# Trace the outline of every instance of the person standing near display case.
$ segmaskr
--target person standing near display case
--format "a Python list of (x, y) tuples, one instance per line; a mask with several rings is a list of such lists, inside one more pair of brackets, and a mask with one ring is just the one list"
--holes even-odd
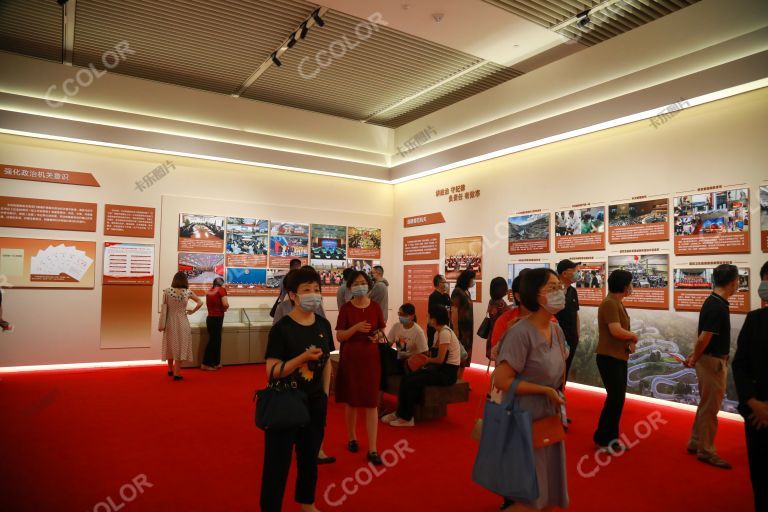
[[(165, 323), (165, 328), (161, 330), (163, 334), (161, 359), (168, 361), (168, 376), (172, 376), (175, 381), (183, 380), (181, 373), (181, 361), (193, 361), (191, 329), (187, 315), (195, 314), (204, 304), (189, 288), (187, 275), (182, 271), (178, 271), (174, 276), (171, 287), (164, 290), (163, 302), (167, 307)], [(187, 310), (187, 304), (191, 300), (197, 303), (192, 310)]]
[[(450, 319), (451, 299), (448, 290), (447, 282), (443, 275), (438, 274), (433, 277), (433, 281), (434, 291), (429, 295), (428, 304), (428, 310), (436, 305), (444, 307), (448, 311)], [(432, 348), (434, 339), (435, 332), (436, 332), (428, 321), (427, 330), (427, 341), (429, 348)]]
[(630, 330), (630, 319), (622, 301), (632, 293), (632, 274), (628, 271), (619, 269), (612, 272), (608, 279), (608, 293), (598, 308), (598, 330), (599, 334), (596, 355), (597, 366), (607, 394), (600, 416), (598, 426), (593, 436), (593, 440), (602, 450), (612, 454), (622, 454), (626, 448), (619, 440), (620, 421), (626, 395), (628, 364), (629, 354), (633, 352), (638, 339), (637, 335)]
[(378, 344), (383, 335), (382, 331), (386, 326), (381, 307), (368, 296), (370, 285), (370, 278), (363, 271), (353, 271), (350, 276), (347, 285), (354, 297), (340, 309), (336, 327), (337, 338), (340, 344), (340, 355), (335, 387), (336, 401), (345, 404), (345, 415), (348, 434), (348, 450), (354, 454), (359, 450), (356, 431), (357, 416), (360, 409), (364, 409), (368, 442), (367, 459), (375, 465), (381, 465), (382, 461), (377, 451), (377, 442), (379, 390), (381, 382), (381, 362)]
[(216, 370), (221, 368), (221, 338), (223, 326), (224, 314), (229, 309), (229, 304), (223, 278), (217, 277), (213, 282), (212, 288), (206, 294), (206, 304), (207, 310), (206, 325), (208, 333), (208, 342), (205, 349), (203, 361), (201, 365), (201, 369), (209, 371)]
[(747, 452), (755, 506), (755, 511), (768, 510), (768, 261), (760, 269), (761, 282), (758, 288), (758, 294), (763, 303), (763, 307), (751, 311), (747, 316), (738, 338), (736, 353), (732, 365), (734, 379), (739, 400), (738, 410), (744, 418)]
[(466, 359), (461, 362), (459, 373), (459, 378), (462, 379), (464, 369), (470, 365), (472, 357), (472, 349), (474, 337), (473, 304), (469, 289), (475, 285), (475, 280), (476, 272), (472, 270), (465, 270), (460, 273), (457, 279), (455, 288), (451, 296), (451, 320), (460, 342), (463, 346), (467, 353)]
[(712, 277), (714, 289), (702, 306), (699, 316), (698, 329), (698, 338), (693, 353), (685, 360), (685, 365), (696, 370), (700, 398), (687, 449), (689, 453), (696, 454), (700, 461), (724, 469), (731, 469), (732, 465), (717, 455), (714, 442), (718, 424), (717, 415), (726, 392), (727, 368), (730, 351), (730, 312), (728, 300), (738, 289), (739, 276), (737, 267), (729, 264), (721, 264), (714, 269)]

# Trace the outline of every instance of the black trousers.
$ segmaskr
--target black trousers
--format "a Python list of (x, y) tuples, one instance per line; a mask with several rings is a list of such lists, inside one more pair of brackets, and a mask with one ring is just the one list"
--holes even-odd
[(317, 459), (324, 434), (327, 405), (327, 397), (310, 398), (310, 424), (301, 428), (277, 431), (265, 431), (264, 461), (261, 488), (260, 503), (260, 512), (281, 512), (285, 489), (295, 447), (297, 466), (297, 476), (295, 492), (295, 501), (300, 504), (311, 504), (315, 502), (315, 494), (318, 474)]
[(619, 438), (619, 426), (626, 395), (628, 365), (626, 361), (599, 354), (596, 357), (597, 366), (607, 394), (606, 399), (600, 417), (597, 429), (594, 434), (593, 439), (599, 446), (607, 446)]
[(400, 418), (407, 421), (413, 419), (415, 406), (421, 401), (425, 387), (432, 385), (441, 386), (449, 386), (454, 384), (457, 380), (459, 367), (455, 365), (444, 364), (440, 365), (430, 365), (416, 372), (410, 373), (403, 376), (400, 384), (398, 396), (398, 406), (396, 414)]
[(207, 316), (206, 323), (208, 334), (208, 343), (205, 350), (202, 364), (209, 366), (216, 366), (220, 364), (221, 354), (221, 336), (224, 317)]
[(768, 428), (758, 430), (750, 424), (748, 419), (745, 419), (746, 442), (750, 474), (754, 496), (755, 512), (768, 511)]
[(568, 377), (570, 373), (570, 369), (573, 361), (576, 354), (577, 348), (579, 344), (579, 340), (577, 337), (575, 340), (569, 339), (565, 339), (568, 345), (570, 350), (566, 362), (566, 377)]

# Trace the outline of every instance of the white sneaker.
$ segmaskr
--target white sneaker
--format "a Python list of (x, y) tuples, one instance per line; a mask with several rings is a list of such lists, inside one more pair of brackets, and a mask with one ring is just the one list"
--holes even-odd
[(395, 420), (398, 419), (396, 413), (389, 413), (382, 417), (381, 420), (382, 422), (387, 424), (390, 423)]
[(415, 423), (414, 419), (412, 419), (408, 421), (398, 418), (397, 419), (389, 423), (390, 426), (397, 427), (414, 427)]

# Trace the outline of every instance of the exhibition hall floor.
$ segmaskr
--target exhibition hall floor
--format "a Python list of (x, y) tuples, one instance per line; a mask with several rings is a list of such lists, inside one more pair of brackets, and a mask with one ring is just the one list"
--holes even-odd
[[(185, 371), (185, 381), (172, 382), (163, 366), (0, 375), (0, 438), (2, 442), (0, 473), (0, 509), (8, 511), (258, 511), (263, 435), (253, 424), (253, 390), (264, 385), (264, 365), (223, 368), (220, 372)], [(596, 465), (591, 435), (604, 396), (592, 392), (573, 390), (568, 392), (569, 414), (573, 420), (567, 442), (569, 486), (572, 512), (716, 510), (751, 511), (751, 499), (742, 423), (721, 419), (717, 445), (722, 456), (734, 463), (734, 471), (706, 467), (684, 449), (693, 414), (689, 412), (628, 400), (622, 425), (634, 449), (603, 467)], [(497, 511), (501, 500), (471, 482), (471, 471), (477, 445), (468, 437), (487, 383), (484, 371), (469, 370), (467, 375), (473, 386), (472, 403), (449, 406), (449, 417), (406, 430), (381, 425), (379, 449), (389, 466), (373, 474), (365, 468), (364, 453), (347, 453), (342, 406), (334, 404), (329, 408), (326, 448), (339, 462), (320, 468), (317, 499), (319, 510), (362, 511)], [(294, 512), (292, 470), (284, 510)], [(366, 445), (360, 421), (361, 447)]]

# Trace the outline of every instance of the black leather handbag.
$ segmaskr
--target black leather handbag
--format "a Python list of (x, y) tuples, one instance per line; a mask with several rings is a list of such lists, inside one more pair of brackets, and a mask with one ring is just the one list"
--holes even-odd
[[(276, 365), (272, 366), (267, 387), (256, 392), (254, 398), (256, 402), (255, 422), (257, 427), (263, 430), (285, 430), (307, 426), (310, 422), (310, 415), (308, 405), (308, 399), (306, 393), (298, 389), (295, 380), (288, 378), (274, 379), (274, 370)], [(281, 376), (286, 363), (282, 362), (280, 369)]]
[(493, 324), (494, 323), (489, 316), (486, 316), (480, 325), (477, 331), (477, 335), (481, 338), (486, 340), (490, 338), (492, 330)]

